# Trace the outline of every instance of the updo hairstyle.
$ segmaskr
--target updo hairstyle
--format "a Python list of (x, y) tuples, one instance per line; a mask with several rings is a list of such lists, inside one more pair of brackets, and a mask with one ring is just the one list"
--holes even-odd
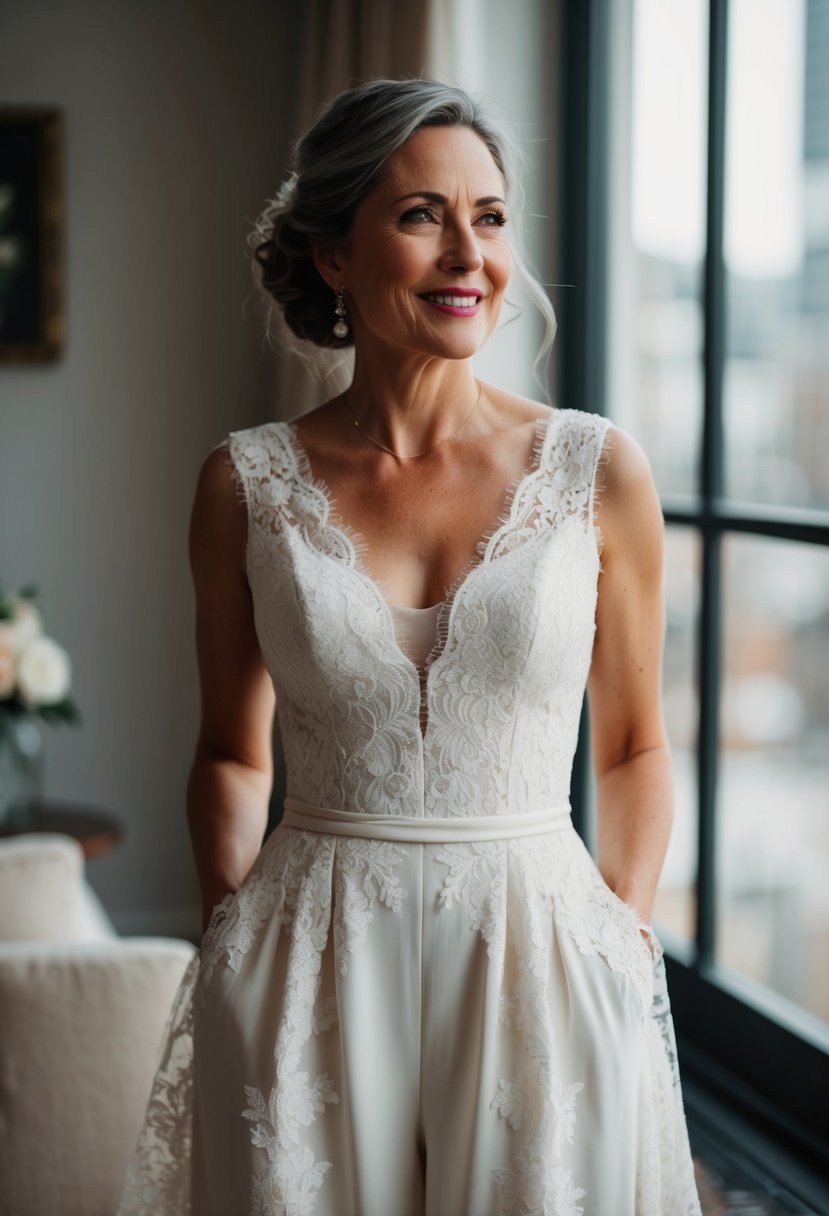
[[(290, 174), (259, 216), (247, 238), (255, 280), (265, 297), (270, 336), (275, 308), (283, 313), (285, 323), (296, 337), (317, 347), (343, 349), (353, 345), (352, 331), (344, 339), (334, 336), (334, 294), (314, 265), (311, 248), (313, 237), (332, 245), (345, 244), (350, 235), (357, 206), (375, 184), (387, 159), (421, 127), (460, 126), (474, 130), (486, 145), (505, 180), (510, 207), (517, 219), (523, 198), (515, 162), (519, 159), (518, 149), (493, 118), (463, 90), (425, 79), (378, 79), (340, 93), (323, 108), (314, 126), (293, 146)], [(556, 326), (554, 311), (542, 288), (526, 267), (517, 230), (510, 239), (515, 265), (531, 298), (543, 314), (547, 330), (541, 354), (551, 346)]]

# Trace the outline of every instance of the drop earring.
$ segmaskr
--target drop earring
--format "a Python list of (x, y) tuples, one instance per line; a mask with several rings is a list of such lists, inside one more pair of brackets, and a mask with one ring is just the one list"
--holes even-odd
[(342, 289), (338, 289), (336, 292), (335, 313), (337, 320), (333, 327), (333, 333), (336, 338), (343, 339), (348, 335), (349, 329), (346, 319), (346, 311), (344, 303), (344, 293)]

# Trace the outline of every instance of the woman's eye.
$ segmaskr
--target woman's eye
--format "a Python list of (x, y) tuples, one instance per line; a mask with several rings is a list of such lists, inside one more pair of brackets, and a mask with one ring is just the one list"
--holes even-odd
[[(423, 223), (435, 220), (435, 215), (430, 207), (424, 205), (407, 210), (401, 217), (401, 223)], [(506, 213), (494, 209), (479, 216), (477, 222), (483, 226), (499, 227), (504, 225), (507, 221)]]
[(425, 206), (413, 208), (403, 214), (401, 218), (401, 222), (421, 222), (432, 218), (431, 210)]

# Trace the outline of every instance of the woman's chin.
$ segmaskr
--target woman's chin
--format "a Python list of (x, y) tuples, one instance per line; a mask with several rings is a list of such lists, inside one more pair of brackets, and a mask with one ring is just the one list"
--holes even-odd
[(459, 326), (453, 332), (448, 327), (441, 332), (425, 332), (421, 329), (410, 336), (403, 334), (396, 335), (366, 332), (355, 336), (355, 346), (358, 353), (370, 361), (373, 347), (395, 349), (404, 358), (411, 355), (445, 359), (454, 361), (467, 360), (476, 354), (488, 341), (491, 333), (479, 326), (467, 326), (464, 332)]
[(443, 336), (430, 342), (420, 342), (416, 345), (420, 351), (432, 357), (444, 358), (450, 360), (466, 360), (477, 354), (487, 341), (488, 334), (478, 333), (468, 333)]

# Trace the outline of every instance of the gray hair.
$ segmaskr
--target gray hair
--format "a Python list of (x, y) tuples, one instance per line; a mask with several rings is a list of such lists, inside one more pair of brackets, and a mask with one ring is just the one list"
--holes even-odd
[[(324, 106), (313, 127), (293, 146), (290, 174), (256, 220), (247, 238), (256, 285), (265, 301), (267, 336), (285, 335), (283, 321), (300, 343), (289, 342), (307, 360), (308, 344), (340, 351), (352, 345), (352, 335), (338, 339), (333, 333), (333, 293), (315, 267), (311, 251), (312, 239), (335, 245), (347, 243), (358, 204), (372, 188), (388, 158), (421, 127), (464, 126), (476, 132), (490, 152), (505, 181), (511, 212), (520, 218), (524, 201), (519, 168), (523, 159), (515, 141), (495, 118), (463, 90), (430, 80), (418, 79), (380, 79), (346, 90)], [(528, 266), (518, 223), (514, 225), (510, 240), (514, 266), (529, 297), (542, 314), (546, 332), (535, 364), (537, 373), (552, 344), (556, 329), (555, 312), (543, 288)]]

